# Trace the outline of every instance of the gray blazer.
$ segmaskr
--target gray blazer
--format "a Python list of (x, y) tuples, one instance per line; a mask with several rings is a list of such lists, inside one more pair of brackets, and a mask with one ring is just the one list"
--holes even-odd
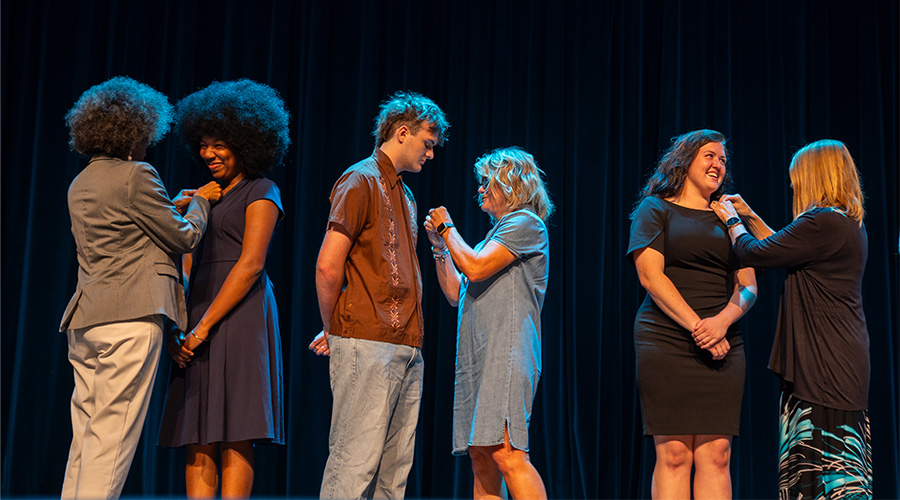
[(184, 217), (177, 213), (156, 170), (148, 163), (128, 161), (96, 155), (70, 185), (68, 193), (68, 205), (79, 265), (77, 288), (65, 311), (60, 326), (60, 331), (84, 328), (103, 323), (132, 320), (155, 314), (164, 315), (171, 319), (183, 330), (187, 327), (187, 316), (181, 277), (175, 262), (182, 254), (191, 252), (200, 240), (205, 229), (210, 208), (209, 201), (199, 197), (193, 198)]

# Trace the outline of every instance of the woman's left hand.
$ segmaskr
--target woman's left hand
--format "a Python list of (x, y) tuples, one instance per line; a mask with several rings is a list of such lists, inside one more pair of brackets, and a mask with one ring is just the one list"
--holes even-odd
[(709, 350), (725, 338), (728, 329), (730, 324), (727, 320), (718, 315), (701, 319), (695, 326), (692, 335), (695, 342), (701, 348)]
[(182, 348), (189, 352), (191, 357), (192, 357), (197, 348), (204, 344), (208, 338), (209, 332), (207, 331), (202, 331), (195, 328), (190, 333), (186, 334), (182, 343)]
[(176, 335), (171, 336), (167, 344), (167, 348), (171, 358), (182, 370), (190, 362), (192, 353), (183, 348), (184, 336), (184, 332), (180, 332)]
[(730, 344), (727, 339), (723, 339), (709, 349), (712, 355), (714, 360), (721, 360), (725, 358), (730, 349)]
[(737, 212), (730, 201), (724, 200), (726, 201), (711, 201), (710, 206), (721, 221), (724, 223), (731, 218), (739, 217)]
[(437, 249), (443, 249), (446, 245), (442, 237), (438, 233), (430, 215), (425, 218), (424, 226), (427, 235), (431, 246)]

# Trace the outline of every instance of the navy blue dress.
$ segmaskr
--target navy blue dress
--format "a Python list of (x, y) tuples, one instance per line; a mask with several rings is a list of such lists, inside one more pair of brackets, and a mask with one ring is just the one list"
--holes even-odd
[[(264, 271), (246, 295), (210, 332), (209, 340), (196, 350), (194, 359), (183, 369), (172, 363), (159, 437), (159, 445), (173, 447), (188, 445), (251, 440), (260, 443), (284, 444), (282, 355), (277, 311), (273, 286)], [(270, 200), (283, 213), (279, 190), (271, 180), (263, 178), (242, 181), (228, 192), (212, 209), (206, 233), (194, 254), (187, 302), (190, 328), (195, 326), (219, 291), (241, 254), (247, 206), (258, 200)]]

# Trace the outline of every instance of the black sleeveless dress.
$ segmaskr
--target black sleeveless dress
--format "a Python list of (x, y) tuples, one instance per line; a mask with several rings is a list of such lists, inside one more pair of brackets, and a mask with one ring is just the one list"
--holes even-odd
[[(638, 312), (634, 324), (638, 388), (641, 402), (645, 435), (686, 435), (703, 434), (738, 435), (745, 374), (745, 359), (742, 340), (736, 324), (731, 326), (726, 336), (731, 347), (724, 360), (715, 361), (709, 352), (696, 346), (689, 332), (680, 326), (659, 308), (648, 293)], [(664, 272), (691, 308), (702, 318), (713, 316), (725, 307), (733, 293), (734, 275), (739, 266), (724, 225), (713, 212), (687, 208), (652, 196), (644, 199), (639, 206), (631, 227), (628, 255), (633, 259), (633, 252), (647, 246), (658, 251), (665, 256)]]

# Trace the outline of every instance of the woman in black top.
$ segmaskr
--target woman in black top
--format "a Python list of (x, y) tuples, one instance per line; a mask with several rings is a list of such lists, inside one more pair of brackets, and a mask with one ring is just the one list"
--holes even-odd
[(777, 233), (768, 227), (738, 195), (726, 196), (712, 205), (718, 217), (728, 226), (735, 252), (743, 265), (765, 268), (786, 267), (787, 271), (776, 334), (769, 366), (782, 380), (780, 435), (780, 499), (811, 498), (871, 497), (871, 448), (868, 416), (869, 358), (869, 339), (862, 305), (861, 284), (867, 256), (867, 238), (863, 218), (863, 197), (855, 164), (846, 147), (840, 141), (822, 140), (807, 145), (794, 155), (790, 168), (794, 221)]
[(633, 214), (628, 254), (632, 257), (642, 286), (648, 294), (635, 318), (634, 331), (638, 386), (645, 434), (653, 436), (656, 454), (651, 490), (653, 498), (692, 498), (691, 477), (694, 470), (693, 498), (731, 498), (730, 453), (731, 437), (739, 433), (745, 366), (743, 344), (736, 322), (751, 306), (755, 299), (756, 283), (753, 269), (741, 269), (724, 228), (710, 208), (710, 202), (723, 194), (728, 183), (726, 139), (720, 132), (700, 129), (675, 138), (641, 192), (640, 201)]

